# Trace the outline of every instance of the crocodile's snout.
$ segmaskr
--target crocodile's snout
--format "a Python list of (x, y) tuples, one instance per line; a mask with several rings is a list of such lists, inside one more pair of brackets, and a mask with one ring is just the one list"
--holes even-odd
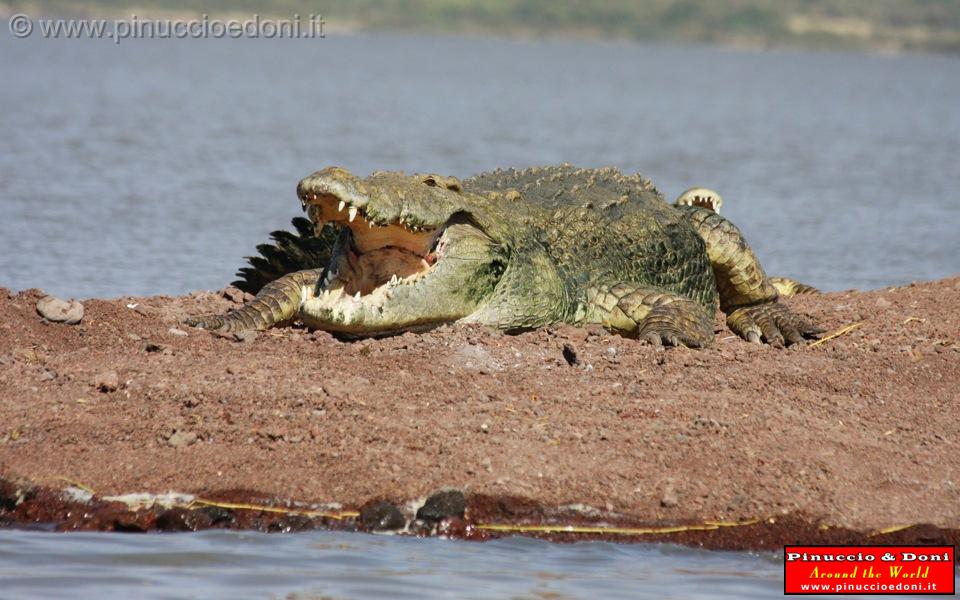
[(353, 206), (361, 207), (367, 203), (367, 194), (360, 178), (340, 167), (330, 167), (314, 173), (300, 180), (297, 186), (297, 194), (304, 209), (312, 202), (325, 197), (333, 197), (346, 202)]

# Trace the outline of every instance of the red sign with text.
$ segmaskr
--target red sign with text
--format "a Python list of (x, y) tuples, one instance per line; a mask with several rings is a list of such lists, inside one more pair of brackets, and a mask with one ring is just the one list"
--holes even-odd
[(908, 594), (951, 595), (955, 593), (955, 546), (784, 546), (784, 594), (867, 594), (890, 595)]

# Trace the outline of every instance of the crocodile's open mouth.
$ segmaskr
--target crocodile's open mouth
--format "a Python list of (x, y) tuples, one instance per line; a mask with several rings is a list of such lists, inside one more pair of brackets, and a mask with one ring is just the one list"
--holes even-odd
[(446, 228), (422, 229), (401, 223), (381, 223), (368, 216), (361, 207), (330, 194), (305, 193), (301, 198), (310, 218), (318, 229), (331, 222), (340, 228), (339, 236), (316, 294), (324, 306), (346, 308), (352, 303), (364, 303), (370, 306), (381, 306), (391, 295), (391, 290), (399, 286), (415, 284), (429, 274), (444, 254)]
[(341, 169), (331, 168), (307, 177), (298, 184), (298, 195), (316, 228), (335, 226), (339, 233), (318, 286), (304, 291), (298, 318), (308, 327), (352, 335), (376, 335), (427, 328), (469, 317), (490, 297), (506, 267), (506, 249), (492, 239), (467, 211), (458, 210), (459, 191), (431, 186), (434, 179), (402, 181), (385, 174), (379, 182), (359, 181)]

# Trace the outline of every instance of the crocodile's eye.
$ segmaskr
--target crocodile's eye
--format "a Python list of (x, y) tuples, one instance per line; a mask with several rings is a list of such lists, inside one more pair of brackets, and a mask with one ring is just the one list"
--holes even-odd
[(422, 182), (426, 185), (432, 187), (441, 186), (451, 191), (457, 192), (461, 192), (461, 185), (459, 180), (455, 177), (444, 177), (433, 175), (429, 175), (424, 178)]

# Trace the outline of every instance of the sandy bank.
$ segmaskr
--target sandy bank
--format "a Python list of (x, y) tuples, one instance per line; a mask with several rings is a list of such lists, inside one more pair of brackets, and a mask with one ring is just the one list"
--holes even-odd
[(595, 508), (604, 519), (656, 524), (766, 518), (866, 532), (918, 522), (956, 531), (960, 521), (960, 278), (886, 290), (840, 293), (789, 300), (792, 307), (832, 331), (859, 322), (857, 329), (819, 345), (787, 350), (754, 346), (732, 336), (718, 317), (716, 342), (708, 350), (661, 349), (596, 331), (561, 328), (510, 336), (475, 328), (447, 327), (424, 334), (348, 343), (296, 328), (274, 330), (244, 343), (178, 325), (187, 314), (228, 309), (238, 293), (87, 301), (80, 325), (48, 324), (35, 313), (40, 292), (0, 293), (0, 478), (63, 488), (60, 477), (83, 483), (100, 494), (179, 491), (213, 497), (231, 490), (253, 490), (248, 495), (358, 508), (373, 497), (403, 503), (449, 485), (478, 498), (519, 498), (547, 509), (578, 503)]

